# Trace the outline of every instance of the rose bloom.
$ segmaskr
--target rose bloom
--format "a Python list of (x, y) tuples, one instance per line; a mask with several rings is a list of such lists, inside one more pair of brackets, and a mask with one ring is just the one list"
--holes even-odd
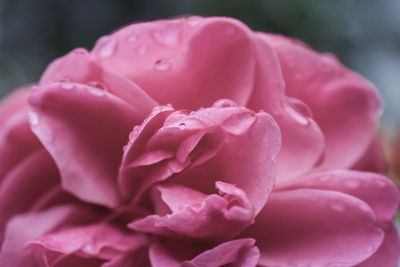
[(396, 266), (400, 253), (400, 242), (393, 221), (400, 197), (398, 188), (382, 173), (385, 169), (376, 130), (377, 122), (382, 111), (380, 98), (372, 84), (340, 64), (333, 55), (317, 53), (299, 41), (278, 35), (254, 32), (235, 19), (191, 17), (130, 25), (100, 39), (92, 50), (77, 49), (51, 63), (36, 86), (17, 90), (0, 104), (0, 237), (1, 243), (0, 266), (21, 267), (46, 266), (114, 267), (153, 266), (161, 267), (272, 266)]

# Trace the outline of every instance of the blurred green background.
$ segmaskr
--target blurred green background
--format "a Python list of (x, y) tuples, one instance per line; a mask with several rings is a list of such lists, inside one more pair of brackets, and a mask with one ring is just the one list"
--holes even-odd
[(0, 95), (4, 95), (11, 90), (23, 84), (35, 82), (50, 61), (76, 47), (91, 48), (98, 37), (129, 23), (177, 16), (194, 14), (207, 16), (218, 15), (238, 18), (255, 30), (275, 32), (296, 37), (304, 41), (320, 51), (326, 51), (334, 53), (348, 66), (359, 72), (375, 83), (380, 90), (386, 104), (383, 122), (387, 128), (392, 128), (400, 118), (400, 0), (327, 0), (323, 1), (311, 0), (194, 0), (130, 0), (0, 0)]

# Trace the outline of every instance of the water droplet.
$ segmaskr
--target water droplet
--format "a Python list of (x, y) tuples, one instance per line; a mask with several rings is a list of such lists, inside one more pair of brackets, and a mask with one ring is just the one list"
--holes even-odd
[(96, 251), (93, 245), (89, 244), (85, 244), (82, 248), (82, 251), (83, 249), (86, 253), (90, 254), (92, 254), (96, 253)]
[(356, 179), (352, 178), (347, 178), (349, 179), (344, 180), (343, 184), (348, 188), (352, 189), (356, 189), (360, 187), (361, 185), (360, 181)]
[(30, 111), (29, 113), (28, 111), (28, 116), (30, 124), (33, 126), (37, 126), (39, 123), (39, 117), (37, 113), (32, 111)]
[(387, 184), (384, 180), (377, 178), (375, 181), (376, 185), (380, 188), (382, 189), (386, 187), (387, 185)]
[(103, 83), (95, 81), (90, 81), (92, 82), (85, 83), (89, 86), (97, 88), (104, 91), (108, 91), (106, 86)]
[(330, 203), (330, 207), (335, 211), (339, 212), (343, 212), (346, 210), (346, 206), (345, 203), (341, 202), (338, 200), (334, 200)]
[(87, 91), (94, 96), (100, 97), (104, 97), (105, 95), (103, 91), (98, 89), (90, 88), (88, 88)]
[(66, 90), (70, 90), (74, 89), (74, 84), (70, 83), (64, 83), (61, 85), (61, 89), (62, 88)]
[(110, 58), (115, 52), (116, 46), (117, 44), (116, 39), (106, 38), (105, 38), (103, 42), (104, 42), (100, 49), (99, 54), (102, 58)]
[(234, 107), (238, 105), (233, 101), (228, 99), (221, 99), (216, 102), (215, 102), (213, 106), (216, 107), (222, 107), (220, 108), (229, 107)]
[(73, 53), (77, 55), (81, 56), (86, 54), (86, 50), (83, 48), (77, 48), (73, 50)]
[(232, 26), (227, 27), (224, 31), (224, 33), (228, 36), (232, 35), (236, 32), (236, 28)]
[(133, 43), (137, 41), (138, 40), (138, 36), (135, 34), (131, 35), (128, 39), (128, 42)]
[(159, 30), (153, 32), (153, 36), (155, 40), (159, 43), (163, 45), (170, 46), (174, 46), (178, 43), (179, 37), (179, 33), (177, 29), (173, 28), (169, 28), (165, 29)]
[(161, 61), (157, 61), (155, 65), (155, 69), (158, 71), (166, 71), (170, 69), (171, 68), (171, 64), (167, 62)]
[(184, 130), (186, 128), (186, 124), (184, 123), (180, 123), (178, 127), (180, 128), (178, 129)]
[(299, 124), (305, 126), (309, 124), (309, 121), (307, 117), (305, 117), (294, 108), (293, 107), (292, 105), (288, 104), (287, 103), (284, 107), (285, 110), (289, 116), (291, 116), (292, 119)]
[(124, 151), (125, 153), (128, 148), (128, 145), (124, 145), (122, 149), (123, 149), (123, 153)]
[(147, 48), (143, 46), (141, 46), (137, 49), (137, 53), (143, 55), (147, 53)]

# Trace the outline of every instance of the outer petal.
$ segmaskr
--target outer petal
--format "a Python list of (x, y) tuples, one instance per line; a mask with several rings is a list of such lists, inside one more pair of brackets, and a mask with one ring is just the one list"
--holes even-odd
[(241, 190), (232, 185), (224, 183), (217, 182), (216, 186), (220, 191), (221, 196), (216, 194), (207, 195), (191, 189), (180, 186), (176, 186), (157, 187), (161, 195), (155, 197), (162, 198), (159, 200), (155, 199), (156, 210), (161, 210), (160, 205), (167, 205), (170, 210), (169, 214), (151, 215), (142, 219), (135, 221), (128, 226), (136, 231), (168, 235), (168, 236), (189, 237), (200, 239), (209, 239), (213, 240), (228, 239), (237, 235), (240, 231), (253, 222), (255, 216), (253, 208), (245, 193)]
[(282, 191), (298, 189), (316, 189), (337, 191), (354, 196), (368, 204), (374, 212), (378, 221), (391, 221), (399, 206), (400, 202), (400, 192), (396, 185), (388, 178), (380, 174), (355, 171), (331, 171), (329, 172), (319, 173), (303, 177), (300, 177), (290, 183), (278, 185), (276, 189), (278, 191)]
[(86, 226), (69, 228), (43, 236), (29, 243), (29, 245), (36, 253), (36, 257), (40, 258), (52, 266), (66, 265), (64, 262), (69, 261), (78, 257), (82, 261), (86, 258), (91, 258), (101, 260), (112, 260), (119, 257), (130, 250), (135, 250), (147, 244), (147, 238), (143, 235), (136, 235), (127, 232), (123, 232), (112, 226), (107, 224), (96, 224)]
[(6, 232), (5, 239), (2, 245), (0, 257), (0, 266), (27, 267), (35, 267), (37, 266), (33, 260), (31, 255), (25, 251), (23, 249), (24, 244), (52, 231), (59, 229), (61, 227), (68, 225), (73, 225), (77, 223), (87, 223), (92, 220), (94, 215), (93, 212), (70, 205), (63, 206), (58, 206), (44, 211), (19, 215), (12, 218), (8, 223)]
[(227, 18), (186, 18), (174, 20), (163, 20), (147, 23), (134, 24), (103, 38), (98, 41), (92, 53), (96, 61), (106, 69), (135, 81), (155, 99), (162, 104), (171, 103), (178, 108), (186, 108), (195, 109), (205, 106), (209, 106), (219, 98), (229, 98), (242, 105), (246, 103), (251, 93), (253, 83), (254, 63), (254, 56), (250, 32), (243, 24), (238, 21)]
[(7, 175), (1, 185), (0, 190), (0, 242), (2, 244), (4, 227), (11, 216), (28, 210), (41, 196), (43, 194), (58, 182), (58, 171), (53, 161), (48, 153), (43, 149), (39, 149), (35, 153), (31, 153), (27, 158), (20, 163), (11, 171)]
[(180, 266), (187, 267), (217, 267), (221, 266), (242, 267), (251, 267), (256, 266), (259, 258), (259, 250), (254, 246), (255, 240), (253, 239), (238, 239), (223, 243), (208, 250), (198, 252), (199, 254), (190, 260), (184, 260), (200, 248), (190, 251), (181, 244), (166, 244), (165, 246), (158, 244), (153, 245), (150, 249), (150, 253), (149, 253), (152, 266), (157, 267), (176, 267)]
[(385, 232), (385, 238), (382, 244), (376, 252), (370, 257), (365, 261), (358, 265), (358, 267), (370, 267), (381, 266), (394, 267), (398, 266), (399, 261), (400, 257), (400, 240), (399, 235), (394, 224), (392, 223), (386, 223), (382, 225)]
[(138, 124), (143, 118), (142, 113), (136, 110), (131, 106), (110, 94), (84, 85), (68, 83), (59, 83), (42, 86), (34, 91), (30, 99), (32, 109), (31, 118), (32, 129), (51, 154), (60, 170), (63, 185), (66, 190), (87, 201), (108, 206), (116, 205), (118, 201), (118, 195), (116, 185), (116, 175), (122, 155), (122, 149), (132, 125)]
[(27, 98), (31, 90), (24, 89), (18, 90), (3, 100), (0, 104), (0, 184), (8, 172), (17, 164), (27, 156), (34, 150), (40, 147), (40, 143), (30, 129), (27, 112), (28, 107)]
[(257, 218), (255, 223), (245, 231), (244, 236), (253, 236), (257, 238), (257, 244), (261, 252), (260, 264), (268, 266), (330, 266), (352, 266), (361, 262), (373, 254), (381, 245), (384, 235), (380, 228), (375, 225), (375, 218), (373, 212), (365, 202), (353, 197), (339, 192), (310, 189), (299, 189), (272, 193), (267, 204)]
[(268, 43), (261, 40), (255, 36), (255, 45), (257, 56), (257, 65), (255, 73), (254, 91), (248, 104), (248, 106), (254, 110), (262, 109), (271, 114), (277, 122), (282, 132), (282, 148), (278, 157), (278, 173), (277, 177), (278, 181), (296, 177), (309, 171), (317, 162), (321, 157), (324, 147), (324, 137), (318, 125), (316, 124), (304, 103), (297, 99), (287, 98), (285, 90), (285, 86), (278, 59), (275, 52)]
[(280, 36), (268, 34), (259, 34), (260, 38), (272, 46), (277, 52), (284, 76), (286, 85), (286, 94), (301, 100), (310, 108), (315, 120), (321, 128), (326, 140), (326, 146), (324, 158), (318, 169), (347, 168), (354, 164), (366, 150), (374, 135), (377, 122), (382, 110), (380, 99), (374, 86), (360, 76), (342, 66), (334, 56), (316, 53), (300, 42)]
[(100, 90), (104, 90), (118, 97), (131, 105), (136, 109), (146, 114), (150, 112), (152, 107), (158, 104), (151, 98), (140, 88), (133, 82), (127, 79), (108, 72), (94, 62), (90, 54), (85, 49), (79, 48), (56, 60), (49, 65), (40, 80), (40, 84), (59, 82), (69, 82), (85, 84), (95, 87)]
[(351, 169), (357, 170), (374, 172), (383, 174), (387, 173), (388, 169), (387, 163), (385, 157), (383, 149), (383, 137), (378, 134), (370, 143), (368, 148), (364, 154), (356, 163), (356, 164), (351, 167)]

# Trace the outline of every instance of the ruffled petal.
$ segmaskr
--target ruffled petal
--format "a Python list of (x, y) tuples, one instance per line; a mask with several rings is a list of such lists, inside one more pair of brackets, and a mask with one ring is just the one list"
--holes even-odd
[[(163, 245), (157, 244), (153, 245), (150, 249), (149, 254), (152, 266), (157, 267), (176, 267), (180, 266), (187, 267), (218, 267), (222, 266), (233, 267), (253, 267), (257, 266), (260, 254), (258, 248), (254, 245), (255, 241), (254, 239), (238, 239), (236, 240), (228, 241), (202, 252), (199, 248), (197, 248), (191, 251), (184, 247), (184, 244), (167, 244)], [(198, 254), (191, 259), (187, 259), (192, 254), (196, 253), (196, 250)]]
[[(257, 65), (255, 73), (254, 91), (247, 106), (254, 110), (258, 110), (262, 109), (271, 114), (277, 122), (280, 128), (282, 136), (282, 148), (278, 156), (277, 165), (278, 170), (277, 179), (278, 181), (296, 177), (309, 171), (317, 163), (321, 156), (324, 148), (324, 136), (304, 103), (297, 99), (286, 97), (285, 84), (281, 71), (278, 59), (274, 51), (268, 43), (263, 41), (256, 36), (254, 42), (257, 55)], [(301, 153), (301, 157), (297, 156)]]
[(259, 264), (269, 266), (298, 266), (302, 265), (313, 266), (352, 266), (361, 262), (372, 255), (380, 246), (384, 237), (384, 233), (376, 224), (374, 213), (365, 202), (344, 193), (324, 190), (308, 189), (297, 189), (272, 193), (267, 204), (257, 218), (255, 224), (251, 225), (242, 235), (257, 237), (257, 245), (261, 252), (261, 258)]
[(315, 189), (336, 191), (351, 195), (367, 203), (374, 212), (378, 221), (382, 221), (383, 222), (392, 220), (400, 204), (400, 192), (396, 185), (387, 177), (380, 174), (356, 171), (334, 171), (319, 173), (301, 177), (289, 183), (278, 185), (276, 189), (278, 191), (282, 191), (298, 189)]
[(115, 206), (119, 200), (116, 184), (117, 172), (122, 156), (122, 148), (126, 141), (131, 128), (142, 121), (143, 117), (142, 113), (126, 103), (110, 94), (84, 85), (68, 83), (55, 83), (38, 87), (29, 98), (32, 109), (30, 121), (33, 130), (53, 157), (61, 173), (63, 188), (80, 198), (90, 202), (108, 206)]
[(59, 176), (58, 171), (53, 161), (48, 153), (43, 149), (39, 149), (35, 152), (30, 154), (11, 171), (7, 175), (1, 184), (0, 191), (0, 245), (3, 239), (4, 228), (8, 220), (14, 215), (18, 213), (24, 212), (31, 208), (34, 203), (48, 190), (59, 182)]
[(71, 261), (71, 259), (78, 261), (76, 258), (81, 258), (82, 261), (89, 258), (108, 261), (115, 259), (128, 252), (141, 248), (147, 244), (147, 239), (144, 235), (134, 234), (126, 232), (122, 232), (113, 226), (104, 223), (78, 227), (73, 227), (42, 236), (38, 239), (28, 243), (28, 246), (34, 251), (36, 258), (40, 258), (43, 262), (53, 266), (65, 265), (65, 261)]
[(398, 230), (397, 232), (396, 227), (393, 223), (389, 222), (381, 225), (385, 233), (385, 237), (383, 242), (377, 251), (370, 257), (365, 261), (356, 266), (359, 267), (372, 267), (381, 266), (394, 267), (398, 266), (399, 261), (400, 257), (400, 240)]
[(145, 116), (152, 110), (150, 109), (158, 104), (133, 82), (125, 78), (116, 75), (105, 70), (100, 66), (94, 62), (90, 54), (84, 48), (79, 48), (52, 62), (47, 68), (41, 78), (40, 83), (42, 86), (48, 83), (63, 82), (68, 82), (85, 84), (110, 93), (133, 106), (136, 110), (143, 112)]
[(4, 241), (1, 248), (0, 261), (0, 266), (27, 267), (36, 267), (36, 265), (32, 254), (27, 251), (24, 246), (27, 242), (32, 241), (48, 233), (69, 225), (82, 224), (92, 221), (96, 215), (95, 212), (79, 207), (71, 205), (65, 205), (61, 206), (57, 206), (40, 212), (33, 212), (15, 216), (8, 222)]
[[(232, 106), (229, 101), (227, 106), (220, 102), (212, 107), (199, 110), (191, 113), (183, 111), (173, 111), (172, 107), (165, 107), (152, 113), (143, 124), (132, 132), (131, 139), (125, 151), (119, 178), (121, 190), (138, 199), (154, 183), (167, 180), (171, 183), (181, 184), (192, 189), (203, 192), (213, 192), (215, 181), (218, 180), (235, 185), (244, 191), (253, 205), (256, 213), (263, 207), (273, 186), (275, 177), (275, 159), (280, 147), (280, 136), (278, 127), (272, 118), (264, 112), (254, 113), (242, 107)], [(147, 165), (149, 153), (153, 153), (152, 160), (155, 164)], [(160, 149), (172, 153), (159, 153)], [(138, 167), (139, 162), (146, 165)]]
[(27, 100), (30, 90), (26, 89), (22, 89), (16, 91), (12, 94), (4, 99), (0, 104), (0, 163), (0, 183), (6, 177), (7, 173), (11, 170), (21, 161), (33, 151), (41, 146), (40, 143), (36, 137), (31, 131), (28, 119), (28, 105)]
[(260, 39), (265, 41), (274, 48), (278, 55), (285, 80), (287, 95), (301, 100), (309, 107), (315, 120), (324, 134), (326, 146), (323, 159), (318, 166), (319, 170), (328, 169), (347, 168), (351, 166), (360, 158), (367, 148), (375, 134), (378, 119), (382, 111), (382, 105), (377, 91), (372, 84), (357, 74), (342, 66), (334, 56), (315, 52), (299, 41), (294, 40), (281, 36), (269, 34), (259, 34)]
[(254, 66), (255, 64), (250, 30), (237, 20), (226, 18), (186, 18), (173, 20), (160, 20), (155, 22), (134, 24), (101, 39), (97, 43), (92, 52), (94, 59), (102, 66), (109, 71), (128, 78), (138, 84), (155, 99), (162, 104), (170, 103), (179, 108), (186, 108), (195, 109), (208, 106), (220, 98), (228, 98), (242, 105), (246, 103), (252, 91)]
[(219, 182), (215, 185), (221, 194), (206, 195), (200, 192), (184, 187), (176, 185), (168, 186), (158, 186), (155, 198), (156, 210), (163, 210), (159, 206), (168, 206), (169, 214), (150, 215), (142, 219), (137, 220), (131, 223), (129, 227), (140, 232), (155, 233), (170, 236), (177, 236), (190, 237), (198, 239), (205, 239), (218, 240), (231, 238), (239, 233), (243, 229), (254, 221), (255, 214), (252, 205), (244, 192), (233, 185)]

